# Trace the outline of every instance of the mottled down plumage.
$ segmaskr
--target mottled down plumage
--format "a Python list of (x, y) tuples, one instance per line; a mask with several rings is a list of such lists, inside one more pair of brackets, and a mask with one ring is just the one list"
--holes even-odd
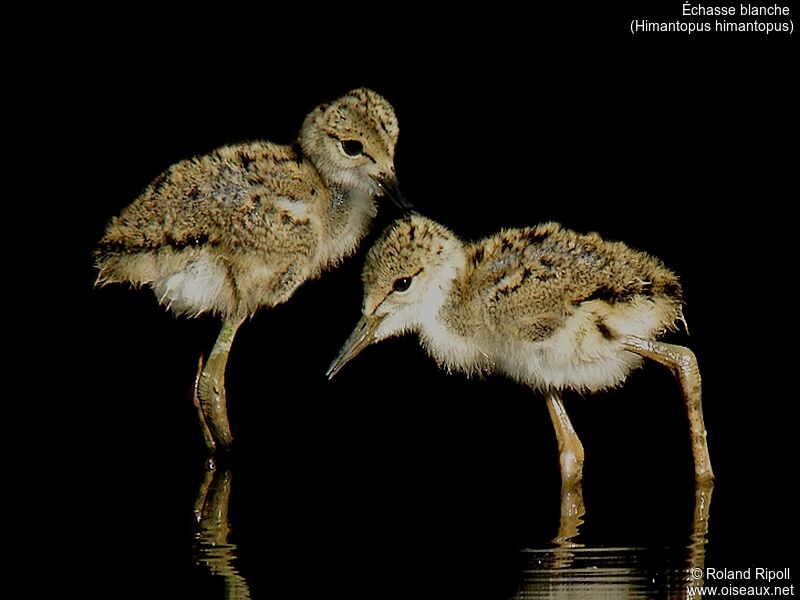
[[(100, 282), (129, 281), (137, 285), (151, 284), (160, 301), (168, 303), (176, 313), (253, 313), (260, 305), (273, 305), (287, 300), (300, 283), (317, 275), (332, 257), (323, 255), (321, 241), (327, 232), (320, 215), (316, 214), (311, 203), (333, 204), (333, 193), (322, 181), (317, 171), (292, 148), (263, 141), (220, 148), (207, 155), (177, 163), (151, 183), (140, 198), (113, 220), (100, 244), (102, 254), (98, 261)], [(353, 237), (342, 255), (355, 248), (357, 238)], [(365, 216), (374, 216), (374, 209), (369, 205)]]
[(398, 134), (397, 121), (390, 103), (374, 92), (360, 87), (330, 103), (318, 106), (306, 117), (296, 142), (288, 147), (260, 141), (225, 146), (204, 155), (178, 162), (156, 178), (132, 204), (111, 220), (96, 252), (97, 285), (119, 282), (151, 286), (159, 301), (177, 314), (197, 315), (209, 311), (224, 317), (223, 326), (207, 362), (201, 366), (195, 389), (195, 398), (208, 448), (227, 447), (232, 441), (225, 408), (224, 373), (229, 352), (238, 327), (261, 306), (273, 306), (289, 299), (298, 286), (353, 252), (366, 233), (377, 210), (375, 197), (386, 194), (403, 209), (409, 208), (400, 194), (394, 171), (394, 152)]
[[(681, 287), (676, 276), (658, 259), (620, 243), (604, 241), (597, 233), (580, 234), (552, 223), (521, 229), (509, 229), (475, 243), (465, 244), (443, 226), (418, 215), (393, 224), (369, 251), (363, 274), (365, 289), (364, 314), (381, 320), (374, 333), (375, 340), (409, 331), (418, 332), (424, 348), (440, 365), (469, 373), (498, 371), (538, 389), (565, 388), (594, 391), (621, 383), (632, 368), (640, 364), (642, 358), (623, 349), (623, 338), (630, 335), (652, 340), (682, 320)], [(397, 291), (395, 282), (405, 277), (412, 281), (406, 291)]]
[(197, 314), (208, 311), (227, 316), (250, 316), (262, 305), (270, 306), (286, 301), (299, 285), (354, 251), (376, 213), (373, 197), (396, 186), (393, 168), (394, 147), (397, 137), (397, 122), (390, 104), (370, 90), (357, 89), (329, 105), (321, 105), (307, 117), (298, 141), (289, 147), (262, 141), (230, 145), (173, 165), (153, 181), (138, 199), (111, 221), (97, 251), (98, 283), (125, 282), (152, 286), (159, 300), (177, 313)]
[[(569, 318), (594, 301), (599, 301), (595, 306), (606, 305), (611, 313), (615, 306), (624, 310), (642, 302), (659, 303), (664, 312), (660, 315), (658, 331), (670, 327), (680, 315), (681, 287), (676, 276), (658, 259), (630, 248), (621, 242), (604, 242), (597, 233), (582, 234), (566, 229), (555, 223), (547, 223), (536, 227), (504, 231), (483, 241), (467, 246), (467, 268), (453, 290), (455, 313), (448, 321), (455, 330), (479, 314), (483, 315), (485, 325), (500, 338), (528, 341), (542, 341), (553, 335)], [(599, 311), (596, 326), (603, 337), (614, 337), (611, 325), (601, 319), (603, 311)]]
[(700, 373), (694, 354), (686, 348), (656, 340), (661, 334), (683, 320), (681, 287), (676, 276), (658, 259), (620, 243), (604, 241), (598, 234), (580, 234), (550, 222), (533, 228), (509, 229), (475, 243), (466, 243), (438, 223), (416, 214), (392, 224), (369, 251), (363, 272), (364, 294), (362, 317), (327, 372), (330, 378), (369, 344), (407, 332), (418, 333), (423, 348), (443, 367), (468, 374), (498, 372), (543, 393), (558, 441), (562, 480), (562, 517), (580, 513), (573, 486), (582, 476), (584, 448), (570, 421), (561, 396), (562, 389), (592, 392), (620, 384), (646, 357), (672, 369), (679, 381), (689, 420), (696, 481), (705, 484), (713, 479), (702, 410)]

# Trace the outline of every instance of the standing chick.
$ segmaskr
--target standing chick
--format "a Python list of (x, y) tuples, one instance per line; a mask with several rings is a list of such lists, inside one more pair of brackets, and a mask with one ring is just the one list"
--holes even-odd
[(273, 306), (287, 301), (303, 282), (316, 276), (354, 251), (377, 213), (375, 197), (387, 194), (400, 208), (410, 209), (398, 189), (393, 160), (399, 130), (393, 107), (377, 93), (361, 87), (313, 110), (305, 119), (297, 141), (291, 147), (260, 141), (224, 146), (208, 154), (176, 163), (155, 179), (137, 199), (110, 222), (96, 252), (97, 285), (119, 282), (151, 286), (159, 301), (176, 313), (193, 317), (208, 311), (222, 316), (224, 324), (206, 363), (199, 366), (194, 395), (208, 449), (230, 446), (232, 439), (227, 416), (224, 374), (231, 343), (242, 322), (262, 306)]
[(532, 228), (506, 230), (476, 243), (465, 244), (446, 228), (426, 218), (414, 215), (393, 224), (369, 251), (362, 277), (365, 286), (362, 318), (327, 373), (330, 378), (370, 343), (408, 332), (418, 332), (422, 346), (443, 367), (468, 373), (499, 372), (544, 394), (557, 436), (563, 481), (578, 481), (582, 474), (583, 448), (564, 408), (560, 392), (568, 388), (589, 393), (619, 385), (647, 357), (672, 368), (679, 380), (689, 415), (696, 480), (713, 480), (702, 413), (700, 376), (695, 357), (688, 348), (656, 341), (658, 336), (682, 320), (681, 287), (676, 276), (657, 259), (619, 243), (604, 241), (596, 234), (581, 235), (552, 222)]

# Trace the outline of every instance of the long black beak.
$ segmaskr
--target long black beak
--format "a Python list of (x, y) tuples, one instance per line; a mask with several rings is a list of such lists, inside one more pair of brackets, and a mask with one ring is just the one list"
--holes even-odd
[(413, 206), (405, 197), (400, 190), (398, 182), (395, 178), (386, 177), (378, 181), (378, 184), (384, 195), (390, 198), (395, 205), (406, 215), (414, 210)]

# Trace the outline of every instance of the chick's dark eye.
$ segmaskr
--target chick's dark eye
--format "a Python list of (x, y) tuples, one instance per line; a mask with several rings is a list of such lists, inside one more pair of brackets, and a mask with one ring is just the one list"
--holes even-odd
[(341, 145), (344, 152), (349, 156), (353, 157), (360, 156), (363, 152), (363, 145), (360, 141), (356, 140), (342, 140)]
[(396, 279), (393, 283), (393, 290), (397, 292), (403, 292), (408, 290), (411, 284), (412, 278), (410, 277), (403, 277)]

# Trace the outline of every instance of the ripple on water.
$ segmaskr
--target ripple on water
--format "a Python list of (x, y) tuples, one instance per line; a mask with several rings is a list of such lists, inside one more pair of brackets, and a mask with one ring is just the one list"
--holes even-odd
[(563, 548), (529, 549), (522, 551), (523, 567), (517, 600), (543, 598), (603, 599), (608, 598), (686, 598), (686, 548), (593, 548), (583, 547), (579, 548)]

